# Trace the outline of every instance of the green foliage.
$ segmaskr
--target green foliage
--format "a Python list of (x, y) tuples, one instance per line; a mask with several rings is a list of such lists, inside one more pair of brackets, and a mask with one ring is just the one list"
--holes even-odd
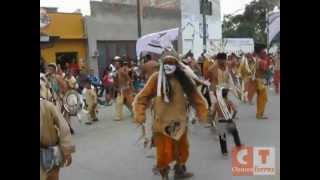
[(224, 16), (222, 28), (223, 30), (223, 37), (228, 38), (253, 38), (255, 42), (266, 45), (267, 43), (267, 36), (265, 31), (266, 27), (266, 12), (273, 10), (277, 6), (280, 10), (280, 0), (253, 0), (250, 4), (246, 5), (245, 10), (243, 14), (235, 15), (230, 14)]

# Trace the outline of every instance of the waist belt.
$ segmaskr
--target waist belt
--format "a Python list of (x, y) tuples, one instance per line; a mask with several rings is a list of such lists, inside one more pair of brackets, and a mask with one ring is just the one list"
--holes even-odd
[(48, 149), (49, 148), (54, 147), (59, 145), (59, 141), (53, 145), (45, 145), (40, 142), (40, 148)]
[(59, 146), (52, 146), (48, 148), (40, 148), (40, 164), (42, 167), (47, 173), (51, 171), (54, 167), (58, 167), (62, 166), (63, 162), (63, 157), (61, 149)]
[(126, 86), (124, 86), (120, 87), (120, 90), (126, 90), (130, 88), (130, 86), (128, 85)]
[(219, 120), (218, 121), (218, 122), (225, 123), (230, 123), (234, 121), (230, 120), (221, 119)]

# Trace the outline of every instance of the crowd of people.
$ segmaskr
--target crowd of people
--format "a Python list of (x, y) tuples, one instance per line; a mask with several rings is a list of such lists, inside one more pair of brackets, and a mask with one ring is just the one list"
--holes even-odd
[[(149, 132), (145, 137), (147, 148), (156, 148), (156, 164), (154, 170), (159, 173), (163, 179), (167, 180), (171, 162), (175, 161), (174, 171), (177, 178), (187, 178), (194, 175), (187, 171), (186, 164), (189, 156), (188, 131), (188, 122), (194, 124), (196, 120), (218, 129), (218, 133), (222, 156), (228, 156), (226, 137), (229, 132), (234, 138), (235, 143), (238, 148), (243, 147), (235, 121), (237, 113), (237, 109), (233, 102), (227, 97), (232, 93), (241, 103), (253, 104), (255, 95), (257, 96), (256, 119), (267, 119), (265, 112), (268, 90), (273, 82), (275, 93), (280, 94), (280, 53), (275, 55), (267, 54), (264, 49), (256, 53), (238, 54), (232, 53), (228, 55), (222, 52), (213, 56), (204, 53), (196, 59), (191, 51), (184, 55), (179, 55), (174, 49), (166, 49), (158, 59), (148, 54), (142, 57), (139, 63), (134, 63), (124, 56), (122, 57), (116, 56), (104, 70), (102, 77), (95, 76), (93, 68), (88, 72), (84, 69), (71, 68), (68, 64), (63, 70), (59, 65), (51, 64), (46, 65), (40, 58), (40, 128), (44, 127), (40, 135), (40, 143), (44, 152), (49, 147), (61, 145), (63, 154), (61, 162), (68, 165), (71, 163), (71, 154), (75, 149), (70, 140), (71, 136), (74, 132), (70, 122), (70, 110), (64, 101), (66, 95), (71, 92), (77, 92), (82, 102), (81, 107), (87, 111), (90, 117), (86, 124), (90, 125), (98, 121), (97, 113), (100, 106), (110, 106), (114, 104), (115, 110), (114, 121), (120, 121), (124, 119), (123, 111), (126, 107), (129, 111), (133, 122), (140, 125)], [(41, 163), (40, 172), (46, 179), (57, 179), (60, 165), (53, 165), (46, 169)], [(54, 130), (54, 126), (59, 129), (60, 136)], [(148, 120), (146, 113), (152, 118)], [(104, 101), (100, 100), (104, 95)]]

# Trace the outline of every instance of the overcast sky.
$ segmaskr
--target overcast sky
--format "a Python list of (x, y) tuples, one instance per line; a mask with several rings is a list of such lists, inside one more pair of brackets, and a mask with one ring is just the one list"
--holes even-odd
[[(58, 7), (58, 11), (61, 12), (73, 12), (77, 9), (81, 9), (81, 12), (85, 15), (90, 15), (90, 9), (89, 4), (90, 0), (40, 0), (40, 6), (51, 7)], [(239, 11), (236, 14), (244, 12), (242, 10), (244, 9), (245, 5), (249, 3), (254, 0), (220, 0), (221, 2), (221, 7), (222, 17), (224, 16), (222, 15), (233, 13), (240, 9), (243, 9)]]

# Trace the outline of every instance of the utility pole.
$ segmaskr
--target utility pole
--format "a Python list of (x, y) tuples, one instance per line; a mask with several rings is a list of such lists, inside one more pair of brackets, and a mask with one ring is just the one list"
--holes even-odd
[(266, 8), (266, 24), (267, 28), (266, 26), (267, 30), (267, 53), (269, 53), (269, 17), (268, 8)]
[[(141, 11), (140, 11), (141, 9), (140, 4), (140, 0), (137, 0), (137, 18), (138, 34), (138, 39), (142, 36), (141, 33), (141, 13), (140, 15)], [(138, 57), (137, 63), (138, 63), (139, 66), (141, 62), (140, 62), (139, 58), (141, 58), (139, 53), (138, 55), (137, 53), (136, 57)]]
[(212, 15), (212, 3), (207, 0), (200, 0), (200, 12), (203, 16), (203, 51), (206, 52), (207, 46), (207, 28), (206, 15)]
[(207, 31), (206, 24), (206, 16), (204, 12), (203, 14), (203, 46), (204, 52), (205, 52), (207, 48), (206, 43), (207, 33), (206, 29)]
[(138, 38), (142, 37), (141, 36), (141, 16), (140, 11), (141, 13), (140, 8), (141, 10), (140, 5), (140, 0), (137, 0), (137, 19), (138, 33)]

